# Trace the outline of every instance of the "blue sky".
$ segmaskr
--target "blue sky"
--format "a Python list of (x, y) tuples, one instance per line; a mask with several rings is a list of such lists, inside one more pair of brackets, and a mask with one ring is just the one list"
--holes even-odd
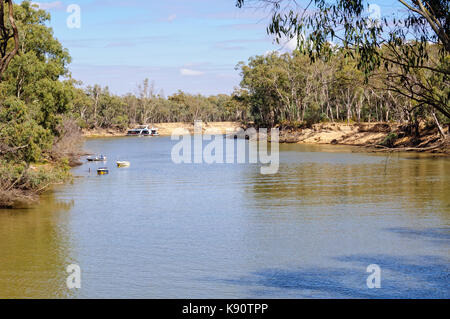
[[(250, 8), (240, 10), (234, 6), (235, 0), (166, 0), (162, 1), (144, 0), (85, 0), (79, 1), (69, 0), (51, 1), (37, 0), (41, 7), (49, 11), (52, 16), (51, 26), (56, 36), (64, 47), (68, 48), (73, 60), (70, 67), (73, 77), (87, 85), (96, 83), (109, 87), (112, 92), (119, 94), (137, 91), (137, 85), (147, 78), (154, 82), (157, 90), (162, 90), (166, 96), (180, 89), (187, 92), (206, 94), (231, 93), (240, 80), (239, 72), (233, 68), (240, 61), (247, 61), (250, 56), (261, 54), (274, 50), (287, 50), (292, 48), (293, 42), (282, 45), (275, 44), (265, 32), (269, 17), (267, 12)], [(67, 28), (67, 18), (71, 15), (67, 11), (69, 4), (77, 4), (81, 9), (81, 28)], [(378, 1), (383, 8), (390, 8), (393, 1)]]

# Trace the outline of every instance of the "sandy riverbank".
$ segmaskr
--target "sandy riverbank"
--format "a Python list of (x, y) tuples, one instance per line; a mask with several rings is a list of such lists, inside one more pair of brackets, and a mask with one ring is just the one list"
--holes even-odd
[[(382, 150), (389, 147), (397, 148), (399, 150), (413, 151), (416, 148), (421, 148), (430, 151), (442, 153), (449, 153), (448, 143), (442, 147), (438, 147), (442, 142), (437, 129), (431, 129), (421, 128), (421, 134), (420, 138), (415, 138), (405, 133), (404, 128), (401, 124), (393, 123), (356, 123), (352, 124), (342, 123), (321, 123), (312, 125), (310, 128), (298, 129), (282, 129), (280, 132), (280, 142), (285, 143), (333, 144), (372, 147)], [(245, 127), (239, 122), (205, 122), (202, 126), (204, 134), (225, 134)], [(184, 129), (193, 135), (194, 130), (194, 123), (154, 123), (153, 126), (158, 128), (161, 136), (171, 136), (176, 129)], [(126, 130), (104, 129), (97, 129), (82, 132), (85, 137), (112, 137), (125, 136)], [(448, 135), (448, 127), (443, 130)]]
[(389, 132), (396, 129), (393, 125), (389, 125), (378, 123), (352, 124), (348, 125), (343, 123), (322, 123), (313, 125), (311, 128), (301, 129), (290, 129), (282, 130), (280, 134), (280, 141), (288, 143), (301, 143), (324, 144), (364, 145), (373, 144), (379, 142), (386, 137)]
[(448, 128), (444, 128), (444, 132), (447, 136), (447, 143), (443, 143), (440, 135), (436, 128), (427, 129), (424, 125), (421, 126), (420, 133), (420, 137), (415, 137), (405, 131), (405, 126), (397, 123), (357, 123), (353, 124), (339, 123), (320, 123), (306, 129), (282, 130), (280, 134), (280, 142), (289, 143), (333, 144), (358, 146), (379, 151), (425, 151), (429, 152), (450, 154), (449, 145), (449, 135)]
[[(205, 122), (202, 124), (203, 132), (211, 135), (220, 134), (226, 134), (228, 130), (236, 131), (243, 126), (238, 122)], [(177, 129), (182, 129), (186, 130), (192, 135), (194, 131), (194, 123), (178, 122), (176, 123), (154, 123), (152, 127), (158, 128), (160, 136), (171, 136), (173, 132)], [(126, 134), (126, 130), (106, 129), (95, 129), (93, 130), (83, 130), (83, 136), (88, 137), (114, 137), (123, 136)]]

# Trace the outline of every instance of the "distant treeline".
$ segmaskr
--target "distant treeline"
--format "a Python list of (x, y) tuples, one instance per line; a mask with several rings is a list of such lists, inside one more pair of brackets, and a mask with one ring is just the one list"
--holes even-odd
[[(275, 53), (250, 58), (248, 64), (242, 63), (238, 64), (242, 75), (241, 89), (238, 93), (249, 114), (256, 123), (272, 126), (279, 124), (298, 125), (328, 121), (338, 121), (355, 122), (392, 121), (406, 123), (416, 126), (420, 121), (434, 121), (434, 113), (443, 122), (449, 123), (449, 118), (437, 111), (431, 106), (406, 97), (399, 89), (405, 86), (401, 77), (393, 75), (392, 67), (388, 72), (382, 68), (370, 74), (366, 75), (357, 68), (358, 58), (352, 58), (344, 49), (334, 49), (328, 59), (312, 59), (307, 55), (297, 52), (281, 54)], [(412, 70), (408, 76), (421, 78), (429, 87), (414, 86), (414, 94), (418, 97), (431, 95), (441, 102), (441, 107), (446, 110), (450, 110), (448, 103), (450, 90), (448, 78), (436, 77), (430, 72), (415, 74)], [(439, 48), (431, 45), (426, 48), (430, 57), (437, 57)], [(437, 65), (436, 67), (448, 68), (448, 66)]]
[(77, 88), (73, 106), (73, 114), (80, 127), (89, 129), (98, 128), (118, 128), (123, 129), (138, 124), (166, 122), (191, 122), (195, 120), (212, 121), (244, 121), (246, 117), (246, 106), (236, 97), (224, 94), (213, 96), (193, 95), (180, 91), (166, 98), (160, 94), (156, 94), (154, 84), (147, 79), (137, 87), (138, 94), (128, 94), (121, 96), (112, 94), (107, 87), (103, 88), (98, 85), (88, 87), (84, 89)]
[[(241, 62), (236, 67), (241, 71), (242, 79), (240, 86), (230, 95), (205, 96), (188, 94), (180, 91), (166, 98), (160, 94), (156, 94), (154, 85), (147, 79), (137, 88), (138, 94), (115, 95), (97, 85), (77, 89), (73, 103), (73, 114), (81, 127), (90, 129), (98, 127), (107, 128), (124, 128), (138, 124), (165, 122), (191, 122), (195, 120), (212, 121), (231, 121), (252, 122), (259, 126), (273, 127), (277, 125), (294, 127), (327, 121), (366, 122), (394, 121), (410, 124), (413, 131), (421, 121), (435, 122), (434, 115), (441, 123), (448, 123), (449, 119), (427, 105), (418, 103), (391, 89), (392, 85), (402, 84), (386, 82), (386, 76), (382, 70), (367, 77), (356, 66), (357, 60), (349, 57), (341, 50), (335, 50), (333, 54), (327, 61), (319, 60), (313, 61), (306, 55), (297, 52), (280, 54), (276, 52), (250, 58), (248, 63)], [(448, 84), (440, 79), (428, 79), (436, 94), (448, 94)], [(437, 54), (437, 48), (429, 46), (429, 55)], [(416, 89), (418, 94), (423, 94), (421, 87)]]

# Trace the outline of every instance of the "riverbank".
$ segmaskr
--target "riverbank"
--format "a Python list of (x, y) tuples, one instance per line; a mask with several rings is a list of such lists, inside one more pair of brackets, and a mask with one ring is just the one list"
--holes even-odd
[(36, 202), (41, 194), (47, 190), (53, 185), (63, 184), (72, 178), (70, 171), (71, 167), (77, 166), (77, 164), (70, 165), (68, 159), (57, 162), (35, 163), (26, 165), (2, 162), (0, 168), (0, 209), (5, 208), (16, 208), (29, 205)]
[[(37, 163), (16, 163), (9, 161), (0, 161), (0, 209), (5, 208), (13, 208), (24, 207), (37, 202), (41, 194), (52, 188), (52, 186), (62, 184), (72, 179), (71, 169), (84, 164), (79, 158), (89, 154), (81, 150), (81, 135), (69, 140), (54, 148), (53, 158), (49, 157)], [(73, 145), (80, 144), (80, 149)], [(67, 144), (72, 143), (71, 149)]]
[[(428, 152), (450, 154), (448, 139), (447, 137), (447, 143), (442, 143), (442, 139), (437, 128), (428, 128), (424, 125), (419, 126), (420, 133), (419, 138), (410, 133), (405, 125), (394, 123), (323, 123), (315, 124), (308, 128), (280, 128), (280, 143), (289, 143), (326, 144), (358, 146), (370, 151), (413, 151)], [(203, 133), (212, 134), (224, 134), (238, 131), (240, 128), (247, 129), (242, 123), (236, 122), (205, 122), (202, 126)], [(152, 125), (159, 129), (160, 136), (171, 136), (176, 129), (184, 129), (193, 135), (194, 130), (194, 123), (179, 122), (181, 123), (156, 123)], [(88, 137), (116, 137), (125, 135), (125, 131), (114, 129), (95, 129), (83, 131), (83, 136)], [(449, 135), (448, 127), (444, 127), (444, 134)]]
[[(202, 127), (203, 133), (212, 134), (210, 135), (221, 134), (226, 134), (230, 130), (235, 131), (244, 126), (239, 122), (203, 122)], [(154, 123), (152, 127), (158, 128), (159, 136), (170, 136), (178, 129), (182, 129), (187, 130), (190, 134), (194, 134), (194, 124), (186, 122), (174, 122), (172, 123)], [(96, 128), (98, 129), (87, 130), (83, 130), (83, 136), (88, 137), (117, 137), (126, 135), (126, 130), (112, 129), (114, 128), (108, 129)]]
[(346, 145), (362, 147), (369, 151), (409, 151), (426, 152), (450, 154), (449, 148), (448, 127), (443, 129), (444, 133), (447, 137), (447, 141), (445, 143), (436, 128), (429, 128), (424, 125), (420, 125), (419, 130), (419, 136), (410, 133), (406, 125), (395, 123), (356, 123), (352, 124), (342, 123), (319, 123), (305, 129), (282, 129), (280, 133), (280, 142), (285, 143), (333, 144), (334, 145)]

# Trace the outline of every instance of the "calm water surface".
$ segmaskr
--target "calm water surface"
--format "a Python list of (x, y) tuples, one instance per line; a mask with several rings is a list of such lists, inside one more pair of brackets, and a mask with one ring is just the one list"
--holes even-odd
[[(174, 143), (168, 138), (155, 138), (123, 138), (91, 139), (86, 142), (85, 149), (109, 156), (110, 176), (98, 176), (93, 173), (100, 164), (90, 163), (74, 169), (75, 181), (43, 197), (41, 204), (30, 209), (0, 210), (0, 298), (72, 298), (323, 298), (327, 297), (346, 298), (450, 298), (450, 292), (450, 160), (412, 154), (381, 155), (351, 152), (355, 149), (331, 146), (280, 145), (280, 173), (273, 175), (261, 175), (258, 164), (236, 165), (174, 165), (169, 156)], [(82, 272), (82, 289), (70, 292), (66, 286), (66, 266), (73, 263), (80, 265)], [(366, 266), (377, 263), (382, 269), (382, 288), (371, 290), (366, 287)], [(131, 160), (131, 168), (120, 169), (113, 167), (116, 159)]]

